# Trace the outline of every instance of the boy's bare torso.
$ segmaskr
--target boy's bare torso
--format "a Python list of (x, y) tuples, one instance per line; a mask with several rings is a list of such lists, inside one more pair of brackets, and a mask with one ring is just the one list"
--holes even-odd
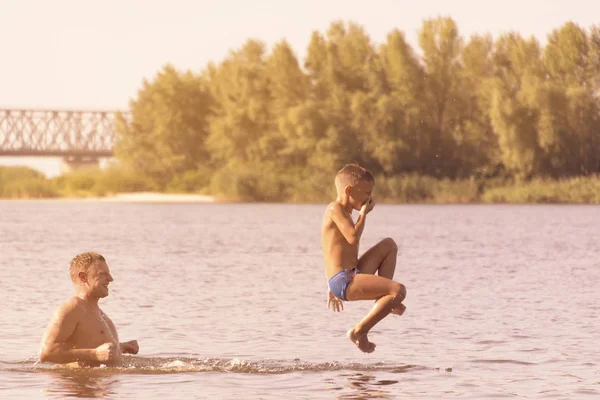
[(346, 239), (331, 217), (332, 207), (340, 206), (337, 202), (333, 202), (328, 205), (323, 218), (321, 231), (322, 237), (322, 246), (327, 277), (328, 279), (338, 272), (344, 269), (349, 269), (356, 268), (358, 263), (358, 257), (359, 243), (351, 245)]

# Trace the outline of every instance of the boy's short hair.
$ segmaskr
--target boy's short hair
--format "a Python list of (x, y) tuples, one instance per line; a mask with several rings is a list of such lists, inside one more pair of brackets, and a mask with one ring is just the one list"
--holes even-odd
[(347, 185), (354, 186), (358, 184), (359, 182), (364, 181), (374, 182), (374, 177), (369, 171), (362, 167), (357, 164), (351, 163), (344, 166), (336, 175), (335, 180), (335, 184), (338, 191), (343, 190)]
[(101, 255), (97, 253), (93, 252), (85, 252), (77, 255), (71, 260), (70, 265), (70, 276), (73, 282), (77, 281), (78, 274), (81, 272), (87, 272), (91, 266), (98, 262), (106, 262), (105, 258)]

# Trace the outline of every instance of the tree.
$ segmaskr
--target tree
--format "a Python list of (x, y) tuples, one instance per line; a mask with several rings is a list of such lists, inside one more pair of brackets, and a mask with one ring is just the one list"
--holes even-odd
[(116, 148), (116, 155), (125, 165), (150, 178), (158, 189), (164, 189), (174, 177), (194, 169), (208, 166), (208, 151), (205, 145), (205, 141), (208, 134), (208, 119), (212, 112), (213, 102), (207, 90), (205, 81), (189, 72), (178, 72), (173, 66), (167, 65), (157, 75), (153, 81), (144, 81), (142, 89), (138, 93), (138, 98), (130, 102), (130, 119), (119, 114), (117, 131), (119, 138)]
[(230, 53), (229, 57), (218, 66), (210, 66), (207, 72), (210, 92), (215, 103), (214, 112), (209, 121), (209, 128), (210, 134), (206, 142), (212, 161), (218, 169), (232, 164), (240, 167), (251, 164), (259, 164), (271, 157), (272, 153), (269, 147), (269, 139), (263, 134), (271, 130), (270, 100), (269, 81), (267, 74), (265, 60), (265, 48), (263, 43), (255, 40), (249, 40), (240, 50)]
[(539, 96), (543, 73), (540, 60), (541, 50), (538, 43), (533, 39), (525, 40), (519, 34), (511, 33), (502, 36), (497, 40), (494, 55), (494, 61), (496, 66), (492, 88), (491, 121), (494, 129), (498, 136), (502, 162), (507, 169), (518, 176), (527, 177), (539, 172), (541, 168), (541, 159), (543, 154), (538, 142)]
[(435, 175), (455, 177), (459, 173), (460, 167), (457, 152), (457, 142), (455, 136), (460, 129), (458, 125), (461, 111), (460, 105), (462, 101), (460, 90), (461, 80), (461, 70), (460, 57), (463, 45), (462, 39), (459, 35), (457, 26), (451, 18), (437, 18), (425, 20), (419, 34), (419, 41), (423, 54), (423, 61), (425, 73), (424, 98), (423, 106), (425, 112), (422, 134), (427, 135), (429, 144), (428, 161), (424, 171)]

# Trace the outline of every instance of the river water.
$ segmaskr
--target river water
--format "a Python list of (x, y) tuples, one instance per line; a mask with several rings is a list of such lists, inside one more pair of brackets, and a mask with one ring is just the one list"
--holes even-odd
[[(600, 399), (600, 206), (464, 206), (378, 205), (369, 216), (361, 245), (362, 252), (385, 237), (393, 237), (400, 247), (396, 279), (407, 286), (406, 313), (401, 317), (391, 315), (375, 327), (369, 338), (378, 345), (374, 354), (362, 354), (345, 336), (345, 331), (363, 317), (373, 302), (346, 303), (345, 311), (336, 314), (326, 309), (326, 284), (320, 246), (320, 227), (323, 205), (239, 204), (146, 204), (59, 200), (55, 201), (0, 201), (0, 399), (102, 398), (107, 399), (440, 399), (445, 398)], [(74, 292), (67, 272), (70, 259), (81, 251), (98, 251), (106, 257), (114, 279), (109, 296), (99, 303), (117, 326), (121, 340), (138, 339), (140, 354), (126, 359), (125, 367), (72, 370), (36, 362), (40, 338), (55, 308)]]

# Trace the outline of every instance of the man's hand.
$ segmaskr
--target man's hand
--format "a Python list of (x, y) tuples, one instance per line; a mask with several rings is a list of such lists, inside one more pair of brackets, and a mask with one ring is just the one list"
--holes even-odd
[(118, 355), (117, 346), (113, 343), (105, 343), (95, 349), (96, 359), (100, 362), (111, 362), (116, 359)]
[(125, 354), (137, 354), (139, 350), (139, 346), (137, 341), (135, 340), (131, 340), (131, 341), (120, 343), (121, 348), (121, 352)]
[(328, 299), (327, 303), (328, 309), (330, 308), (335, 312), (339, 312), (343, 310), (343, 301), (335, 296), (331, 291), (332, 290), (328, 290)]
[(375, 205), (375, 203), (372, 197), (370, 195), (368, 198), (361, 208), (360, 212), (365, 215), (372, 211)]

